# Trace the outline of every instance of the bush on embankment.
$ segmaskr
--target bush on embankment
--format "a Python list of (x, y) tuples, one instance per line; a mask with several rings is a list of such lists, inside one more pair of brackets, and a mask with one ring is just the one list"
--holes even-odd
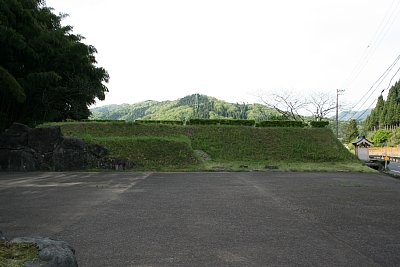
[(256, 122), (254, 121), (256, 120), (235, 119), (191, 119), (186, 122), (186, 125), (225, 125), (244, 126), (254, 126)]
[(304, 121), (299, 121), (281, 120), (266, 120), (268, 121), (263, 121), (256, 123), (256, 127), (304, 127), (308, 125), (303, 122)]

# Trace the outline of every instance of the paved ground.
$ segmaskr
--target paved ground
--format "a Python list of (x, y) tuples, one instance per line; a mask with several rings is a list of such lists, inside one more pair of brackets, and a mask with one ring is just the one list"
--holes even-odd
[(0, 173), (0, 229), (11, 237), (26, 235), (40, 235), (67, 241), (76, 248), (79, 266), (294, 266), (400, 266), (400, 180), (377, 174), (325, 173), (254, 173), (36, 173)]
[(391, 172), (397, 175), (400, 175), (400, 163), (394, 162), (392, 160), (388, 166), (388, 167), (390, 171)]

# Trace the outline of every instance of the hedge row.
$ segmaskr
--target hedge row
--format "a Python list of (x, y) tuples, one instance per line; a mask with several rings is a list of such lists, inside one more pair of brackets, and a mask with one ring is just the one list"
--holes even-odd
[(150, 125), (150, 123), (157, 124), (162, 124), (179, 125), (183, 125), (184, 123), (183, 121), (169, 120), (135, 120), (135, 122), (140, 123), (147, 123), (145, 124), (149, 123)]
[(191, 119), (185, 123), (188, 125), (229, 125), (248, 126), (254, 126), (255, 124), (255, 120), (232, 119), (231, 119)]
[(279, 120), (270, 120), (266, 121), (263, 121), (256, 123), (256, 127), (304, 127), (307, 125), (303, 122), (301, 121), (297, 121)]
[[(233, 119), (191, 119), (186, 121), (186, 125), (227, 125), (244, 126), (267, 127), (304, 127), (308, 126), (308, 124), (301, 121), (277, 120), (270, 120), (258, 122), (256, 124), (255, 120)], [(183, 121), (171, 120), (135, 120), (135, 123), (156, 124), (184, 125), (185, 123)], [(309, 124), (312, 128), (323, 128), (329, 125), (329, 121), (310, 121)], [(87, 122), (110, 122), (125, 123), (125, 120), (81, 120)]]
[[(83, 119), (78, 121), (83, 122), (105, 122), (120, 123), (124, 123), (127, 121), (123, 120), (118, 120), (106, 119), (102, 120), (104, 119)], [(67, 119), (67, 122), (73, 122), (76, 120), (73, 120)]]
[(329, 125), (329, 121), (311, 121), (310, 124), (311, 127), (318, 128), (323, 128)]

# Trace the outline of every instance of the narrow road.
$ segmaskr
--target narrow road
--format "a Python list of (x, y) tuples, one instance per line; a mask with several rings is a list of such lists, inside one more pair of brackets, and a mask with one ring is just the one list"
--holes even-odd
[(400, 175), (400, 163), (395, 162), (391, 161), (389, 165), (388, 166), (388, 167), (390, 171), (396, 173), (394, 174)]
[(283, 173), (279, 172), (225, 173), (113, 173), (0, 173), (0, 229), (10, 237), (39, 235), (67, 241), (76, 249), (79, 266), (309, 266), (400, 266), (400, 181), (381, 174), (337, 173)]

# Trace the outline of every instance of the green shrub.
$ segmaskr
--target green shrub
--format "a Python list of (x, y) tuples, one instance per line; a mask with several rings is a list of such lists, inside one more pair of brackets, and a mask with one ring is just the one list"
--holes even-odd
[(169, 120), (136, 120), (134, 121), (138, 123), (153, 124), (161, 124), (178, 125), (183, 125), (183, 121)]
[(383, 129), (379, 129), (381, 130), (376, 131), (373, 136), (373, 141), (375, 145), (382, 145), (386, 142), (387, 142), (390, 136), (390, 131)]
[[(123, 120), (117, 120), (103, 119), (105, 120), (99, 119), (93, 119), (95, 120), (89, 119), (84, 119), (79, 121), (84, 122), (110, 122), (125, 123), (125, 121)], [(73, 122), (74, 120), (67, 119), (67, 122)]]
[(255, 120), (234, 119), (233, 119), (191, 119), (185, 124), (190, 125), (227, 125), (246, 126), (254, 126), (255, 124)]
[(318, 128), (323, 128), (329, 125), (329, 121), (311, 121), (310, 123), (311, 127)]
[(219, 123), (219, 119), (191, 119), (186, 122), (187, 125), (218, 125)]
[(303, 127), (306, 125), (301, 121), (297, 121), (279, 120), (269, 120), (265, 121), (257, 122), (256, 127)]

